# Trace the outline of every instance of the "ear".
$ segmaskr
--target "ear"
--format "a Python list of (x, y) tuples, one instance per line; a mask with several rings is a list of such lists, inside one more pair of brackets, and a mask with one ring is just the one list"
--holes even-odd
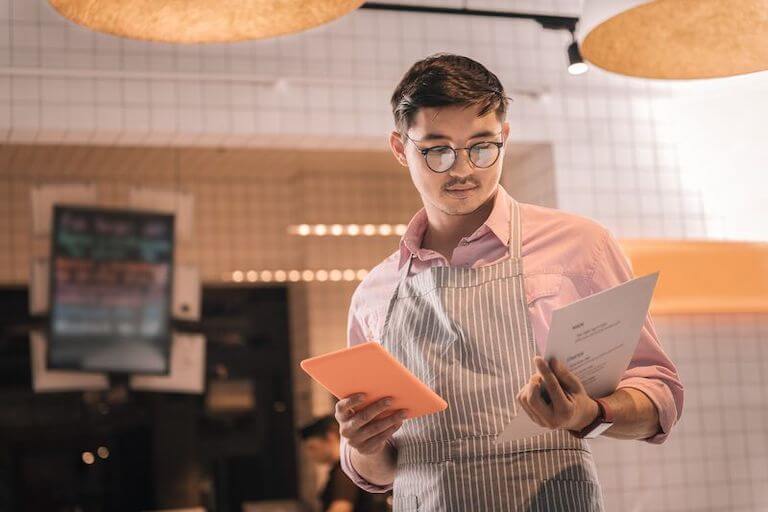
[(506, 142), (509, 136), (510, 130), (510, 125), (509, 121), (505, 121), (503, 124), (502, 131), (502, 142)]
[(397, 130), (393, 130), (390, 134), (389, 138), (389, 142), (390, 148), (393, 154), (398, 161), (402, 166), (407, 167), (408, 165), (407, 159), (405, 153), (405, 148), (401, 138), (400, 134)]

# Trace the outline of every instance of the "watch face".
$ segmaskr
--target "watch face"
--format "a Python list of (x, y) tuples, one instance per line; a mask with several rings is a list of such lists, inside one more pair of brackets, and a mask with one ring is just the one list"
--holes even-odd
[(595, 427), (595, 428), (583, 437), (590, 439), (598, 437), (600, 435), (613, 425), (613, 422), (603, 422)]

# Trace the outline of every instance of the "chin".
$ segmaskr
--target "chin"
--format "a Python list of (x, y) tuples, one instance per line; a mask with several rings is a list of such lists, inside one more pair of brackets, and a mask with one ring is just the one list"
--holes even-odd
[(463, 194), (451, 194), (446, 191), (441, 191), (439, 198), (437, 198), (437, 202), (445, 213), (453, 215), (462, 215), (472, 213), (483, 205), (489, 197), (484, 193), (483, 188), (480, 187), (467, 193)]
[(441, 208), (440, 209), (447, 214), (452, 215), (465, 215), (473, 212), (482, 206), (483, 201), (477, 199), (467, 200), (446, 199), (444, 198), (438, 202)]

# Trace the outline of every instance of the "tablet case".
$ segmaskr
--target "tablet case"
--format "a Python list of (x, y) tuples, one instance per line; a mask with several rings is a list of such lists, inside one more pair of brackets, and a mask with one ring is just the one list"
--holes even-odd
[(319, 356), (306, 359), (301, 362), (302, 369), (340, 400), (356, 393), (366, 393), (366, 398), (363, 404), (356, 408), (359, 410), (376, 401), (389, 396), (393, 399), (390, 410), (406, 409), (406, 419), (411, 419), (445, 410), (449, 404), (415, 376), (389, 353), (378, 342), (368, 342)]

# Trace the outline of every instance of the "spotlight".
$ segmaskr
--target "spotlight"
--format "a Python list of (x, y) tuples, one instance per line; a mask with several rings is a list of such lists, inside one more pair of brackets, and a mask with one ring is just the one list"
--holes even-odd
[(572, 42), (568, 48), (568, 53), (569, 63), (568, 72), (572, 75), (580, 75), (588, 71), (588, 66), (584, 61), (580, 51), (578, 43), (575, 38), (575, 34), (571, 30)]

